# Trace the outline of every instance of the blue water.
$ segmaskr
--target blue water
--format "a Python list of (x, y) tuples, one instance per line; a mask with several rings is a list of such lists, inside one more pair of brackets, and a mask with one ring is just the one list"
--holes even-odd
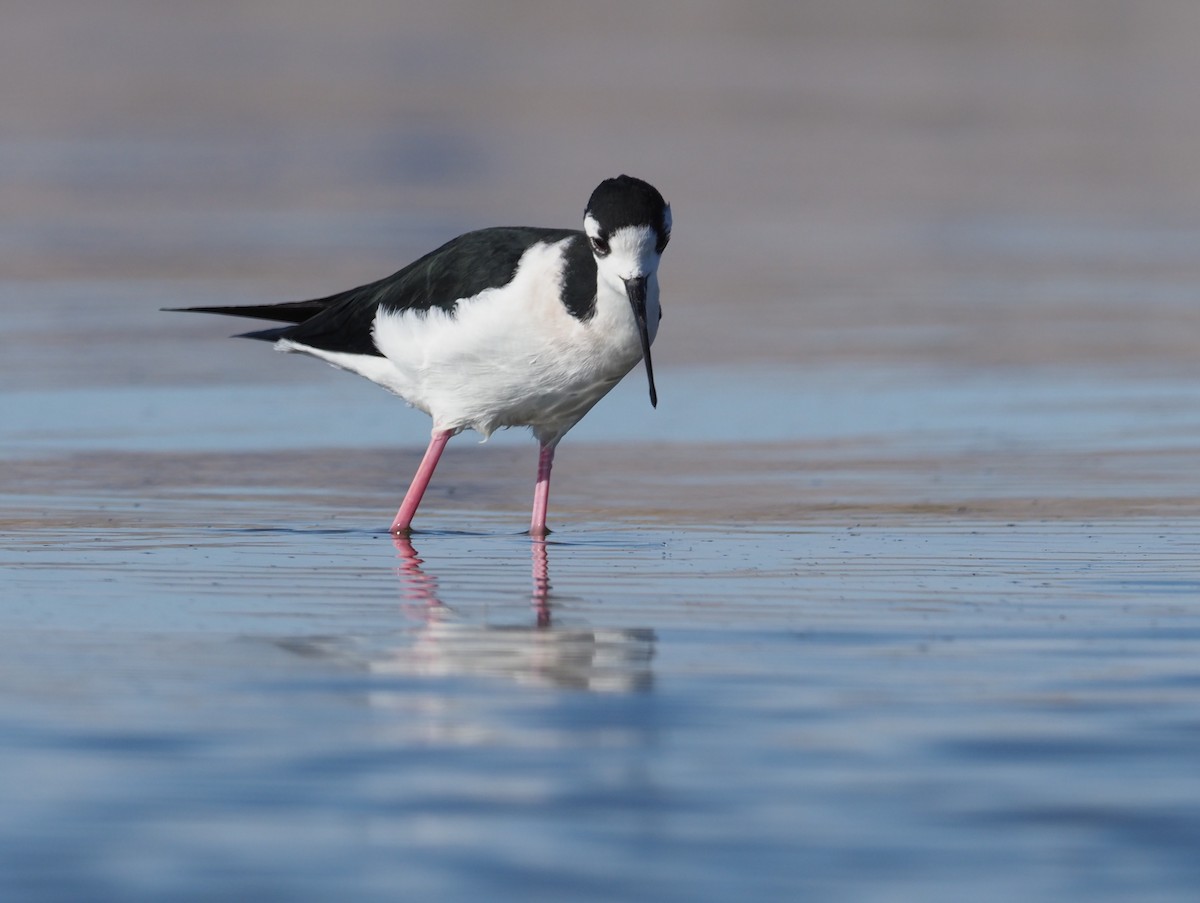
[[(657, 410), (648, 404), (644, 379), (637, 373), (621, 383), (572, 431), (570, 442), (762, 442), (842, 440), (902, 443), (922, 449), (934, 446), (945, 452), (1001, 443), (1050, 445), (1053, 449), (1189, 447), (1200, 434), (1200, 384), (1190, 378), (1109, 376), (1068, 371), (1031, 374), (942, 372), (926, 369), (692, 367), (656, 376), (663, 402)], [(297, 381), (279, 385), (154, 386), (32, 389), (5, 392), (6, 418), (0, 428), (0, 454), (27, 454), (33, 450), (259, 451), (282, 448), (390, 446), (423, 446), (428, 442), (429, 418), (377, 387), (308, 359), (277, 354), (254, 342), (249, 351), (274, 358)], [(493, 443), (530, 442), (527, 430), (495, 433)], [(480, 441), (469, 432), (459, 442)]]
[(36, 539), (7, 536), (0, 554), (7, 580), (0, 627), (11, 640), (0, 663), (0, 768), (6, 788), (0, 827), (0, 888), (13, 899), (219, 898), (263, 893), (291, 898), (584, 899), (960, 899), (965, 885), (974, 899), (1162, 899), (1154, 890), (1200, 883), (1200, 773), (1193, 766), (1200, 712), (1200, 557), (1189, 525), (1157, 520), (1102, 523), (908, 525), (797, 530), (625, 529), (585, 523), (545, 546), (513, 533), (415, 535), (411, 549), (380, 533), (310, 529), (73, 530)]

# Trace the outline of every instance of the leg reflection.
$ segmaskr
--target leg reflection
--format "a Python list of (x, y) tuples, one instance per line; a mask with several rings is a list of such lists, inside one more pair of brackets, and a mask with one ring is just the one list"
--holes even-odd
[[(401, 580), (405, 611), (424, 617), (442, 611), (450, 611), (440, 598), (437, 577), (425, 572), (423, 568), (424, 560), (420, 558), (408, 536), (393, 535), (392, 539), (401, 563), (395, 572)], [(536, 616), (535, 625), (540, 628), (551, 627), (549, 564), (545, 540), (536, 539), (531, 542), (533, 588), (531, 602)]]
[[(393, 536), (400, 563), (395, 572), (401, 581), (404, 610), (420, 624), (408, 634), (409, 641), (370, 661), (370, 669), (376, 673), (436, 675), (500, 675), (526, 683), (610, 692), (645, 690), (652, 685), (651, 663), (656, 638), (651, 630), (573, 626), (566, 628), (552, 624), (548, 544), (542, 539), (531, 540), (533, 624), (523, 618), (520, 623), (496, 623), (494, 619), (505, 611), (486, 598), (472, 600), (469, 588), (453, 609), (443, 604), (438, 579), (428, 572), (408, 536)], [(467, 570), (467, 580), (477, 580), (477, 571)]]
[(407, 536), (393, 535), (393, 544), (397, 550), (401, 564), (396, 570), (396, 575), (401, 578), (403, 604), (406, 611), (424, 617), (436, 614), (440, 610), (446, 608), (439, 598), (437, 578), (424, 572), (421, 559)]
[(533, 585), (532, 603), (536, 614), (536, 623), (539, 628), (547, 628), (551, 626), (551, 617), (549, 604), (550, 594), (548, 555), (545, 540), (535, 539), (531, 544), (532, 550), (533, 572), (532, 571)]

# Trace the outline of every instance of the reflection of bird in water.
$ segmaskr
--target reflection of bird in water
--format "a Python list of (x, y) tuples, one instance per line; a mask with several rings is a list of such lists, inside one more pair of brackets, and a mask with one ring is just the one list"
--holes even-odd
[(374, 673), (437, 675), (498, 675), (528, 683), (599, 691), (622, 692), (649, 688), (652, 682), (650, 663), (654, 652), (655, 634), (649, 629), (568, 628), (552, 627), (552, 601), (547, 545), (542, 541), (531, 542), (533, 588), (531, 598), (535, 615), (533, 624), (499, 626), (462, 621), (440, 598), (437, 579), (424, 571), (422, 560), (406, 537), (393, 537), (402, 564), (396, 571), (402, 579), (407, 610), (424, 621), (413, 644), (369, 663)]

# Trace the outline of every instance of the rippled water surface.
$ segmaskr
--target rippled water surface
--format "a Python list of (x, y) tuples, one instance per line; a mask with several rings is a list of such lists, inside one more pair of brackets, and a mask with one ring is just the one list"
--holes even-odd
[(619, 529), (589, 525), (544, 545), (518, 535), (423, 534), (407, 545), (373, 533), (311, 529), (70, 530), (40, 542), (6, 543), (4, 563), (20, 562), (3, 630), (22, 639), (4, 657), (5, 883), (64, 895), (185, 894), (198, 883), (222, 894), (270, 887), (302, 898), (394, 888), (452, 895), (581, 896), (680, 899), (731, 894), (836, 893), (848, 883), (867, 899), (904, 891), (937, 899), (944, 882), (980, 882), (980, 899), (1009, 899), (1019, 891), (1112, 898), (1162, 880), (1195, 883), (1197, 773), (1192, 766), (1200, 684), (1197, 541), (1181, 524), (1155, 520), (1114, 523), (887, 525), (798, 530)]
[[(0, 163), (0, 898), (7, 900), (476, 900), (1193, 901), (1200, 886), (1200, 283), (1196, 3), (1011, 0), (551, 4), (403, 3), (178, 5), (167, 14), (128, 0), (6, 7), (0, 54), (6, 101)], [(314, 362), (227, 337), (238, 325), (158, 308), (296, 300), (375, 280), (465, 229), (512, 222), (571, 227), (595, 182), (624, 170), (650, 179), (673, 201), (675, 233), (662, 265), (665, 316), (655, 349), (658, 410), (636, 371), (563, 442), (556, 463), (547, 543), (525, 536), (536, 460), (527, 435), (451, 442), (408, 542), (383, 533), (428, 440), (428, 421), (372, 386)]]

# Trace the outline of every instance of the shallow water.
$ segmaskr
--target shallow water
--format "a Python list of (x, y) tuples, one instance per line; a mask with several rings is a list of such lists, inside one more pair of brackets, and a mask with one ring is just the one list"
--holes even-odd
[[(1195, 33), (1200, 8), (1184, 0), (1127, 5), (1055, 0), (687, 4), (530, 5), (520, 17), (486, 4), (268, 4), (178, 8), (167, 18), (126, 0), (6, 9), (0, 67), (8, 91), (0, 154), (0, 542), (0, 897), (22, 900), (191, 899), (1185, 901), (1200, 887), (1200, 490), (1200, 298)], [(565, 439), (556, 463), (549, 542), (524, 536), (537, 455), (522, 433), (451, 443), (407, 544), (383, 532), (421, 455), (429, 422), (377, 389), (311, 361), (226, 337), (240, 325), (158, 308), (293, 300), (376, 279), (463, 229), (511, 221), (570, 226), (593, 182), (623, 169), (650, 178), (673, 200), (676, 231), (663, 265), (665, 322), (655, 349), (658, 410), (637, 371)]]
[[(928, 518), (892, 525), (716, 529), (699, 524), (631, 529), (584, 523), (545, 545), (508, 532), (417, 534), (409, 546), (363, 530), (164, 526), (63, 530), (3, 543), (11, 578), (2, 629), (18, 643), (4, 657), (5, 885), (53, 896), (235, 894), (265, 888), (299, 898), (388, 895), (396, 889), (451, 897), (679, 899), (840, 894), (851, 886), (857, 899), (951, 899), (969, 882), (981, 900), (1033, 895), (1114, 899), (1196, 882), (1197, 773), (1193, 765), (1200, 679), (1200, 573), (1193, 524), (1157, 518), (1099, 522), (933, 524)], [(242, 511), (246, 521), (282, 514), (260, 505)]]

